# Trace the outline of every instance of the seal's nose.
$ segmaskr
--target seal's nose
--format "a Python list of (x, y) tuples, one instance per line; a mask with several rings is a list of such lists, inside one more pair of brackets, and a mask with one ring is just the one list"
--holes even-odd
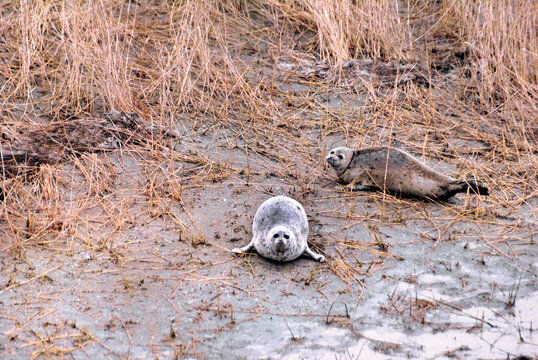
[(276, 251), (280, 253), (281, 252), (285, 252), (286, 250), (286, 246), (285, 242), (281, 239), (279, 239), (276, 244)]
[(326, 161), (332, 165), (333, 165), (334, 160), (332, 156), (330, 155), (328, 155), (325, 159)]

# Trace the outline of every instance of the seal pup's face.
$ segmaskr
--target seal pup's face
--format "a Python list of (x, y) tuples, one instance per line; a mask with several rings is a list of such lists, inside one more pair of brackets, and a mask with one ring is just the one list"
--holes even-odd
[(328, 154), (325, 159), (333, 168), (338, 173), (344, 170), (348, 165), (352, 158), (353, 150), (345, 147), (339, 147), (332, 150)]
[(267, 237), (267, 242), (271, 244), (277, 258), (287, 258), (290, 252), (295, 251), (297, 240), (295, 233), (288, 227), (280, 225), (273, 228), (268, 232)]

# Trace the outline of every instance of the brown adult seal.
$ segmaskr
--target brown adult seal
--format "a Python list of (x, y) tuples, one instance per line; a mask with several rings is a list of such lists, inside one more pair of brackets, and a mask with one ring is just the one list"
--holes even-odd
[(325, 159), (333, 168), (341, 181), (346, 184), (348, 188), (355, 190), (371, 190), (376, 189), (385, 190), (390, 193), (403, 196), (428, 199), (446, 200), (458, 193), (470, 191), (477, 194), (488, 195), (489, 191), (480, 181), (468, 180), (462, 181), (440, 173), (424, 164), (411, 155), (404, 151), (396, 148), (382, 147), (367, 148), (355, 150), (344, 147), (332, 149)]

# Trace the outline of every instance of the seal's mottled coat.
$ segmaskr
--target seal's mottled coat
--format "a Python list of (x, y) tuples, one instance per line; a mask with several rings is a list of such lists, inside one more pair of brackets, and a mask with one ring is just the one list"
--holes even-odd
[(294, 260), (304, 253), (317, 261), (324, 262), (325, 256), (314, 253), (310, 250), (307, 243), (307, 239), (309, 230), (307, 217), (303, 207), (300, 203), (293, 199), (285, 196), (276, 196), (267, 200), (258, 208), (253, 221), (253, 238), (249, 244), (241, 248), (236, 248), (232, 250), (235, 253), (245, 253), (253, 248), (262, 256), (274, 260), (284, 262)]

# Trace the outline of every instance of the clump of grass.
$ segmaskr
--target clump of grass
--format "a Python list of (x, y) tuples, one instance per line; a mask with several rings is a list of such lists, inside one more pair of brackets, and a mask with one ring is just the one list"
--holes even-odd
[(470, 50), (472, 65), (470, 70), (471, 82), (477, 95), (482, 103), (489, 105), (491, 112), (496, 107), (505, 102), (512, 103), (522, 101), (536, 111), (536, 100), (538, 93), (538, 79), (537, 60), (538, 48), (536, 26), (538, 19), (535, 4), (531, 1), (501, 1), (469, 2), (460, 0), (442, 1), (442, 9), (449, 13), (445, 18), (446, 26), (451, 28), (452, 35), (464, 46)]
[(169, 39), (155, 43), (155, 61), (150, 75), (153, 79), (153, 83), (148, 89), (148, 96), (161, 104), (161, 114), (190, 111), (211, 112), (230, 104), (225, 103), (245, 84), (240, 71), (234, 63), (230, 61), (230, 57), (225, 36), (224, 11), (217, 6), (217, 2), (204, 0), (206, 1), (188, 1), (172, 5), (169, 10), (168, 27), (164, 32), (168, 34)]
[(380, 1), (366, 0), (359, 2), (349, 0), (325, 1), (285, 1), (269, 0), (260, 3), (273, 9), (274, 20), (279, 22), (283, 25), (288, 24), (302, 31), (306, 28), (314, 34), (316, 40), (317, 58), (333, 61), (339, 64), (351, 58), (364, 57), (397, 59), (406, 58), (411, 47), (409, 27), (402, 21), (399, 15), (398, 3), (391, 1)]
[(9, 102), (30, 101), (37, 110), (55, 118), (63, 118), (77, 115), (84, 111), (106, 108), (116, 108), (127, 110), (131, 108), (131, 97), (129, 57), (129, 49), (132, 36), (132, 19), (126, 19), (120, 6), (113, 2), (61, 3), (23, 2), (9, 2), (5, 4), (10, 11), (6, 23), (16, 26), (8, 27), (6, 42), (8, 49), (22, 44), (17, 57), (12, 58), (13, 69), (17, 69), (10, 78), (8, 98)]

